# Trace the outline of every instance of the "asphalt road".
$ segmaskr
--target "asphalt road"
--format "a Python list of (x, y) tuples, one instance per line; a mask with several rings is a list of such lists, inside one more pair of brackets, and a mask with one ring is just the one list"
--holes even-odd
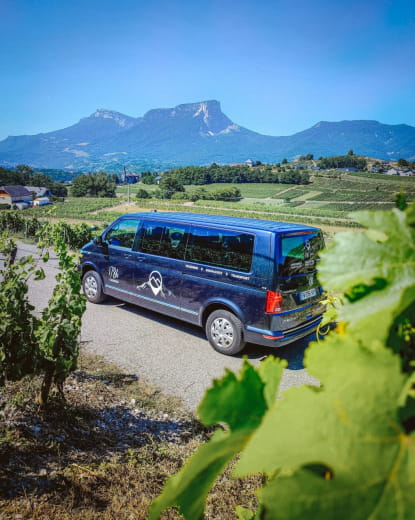
[[(188, 408), (195, 410), (206, 389), (210, 387), (213, 379), (223, 377), (226, 368), (236, 372), (241, 367), (243, 354), (247, 356), (252, 364), (256, 366), (268, 355), (275, 355), (286, 360), (289, 365), (285, 371), (281, 386), (282, 391), (290, 387), (306, 383), (311, 384), (318, 383), (306, 371), (303, 366), (304, 351), (309, 343), (314, 337), (310, 336), (285, 347), (272, 349), (249, 344), (242, 354), (234, 357), (225, 356), (218, 353), (209, 345), (202, 329), (139, 307), (113, 299), (109, 300), (99, 305), (88, 303), (84, 316), (80, 340), (88, 352), (98, 354), (115, 363), (129, 373), (143, 378), (159, 387), (163, 392), (180, 397)], [(41, 312), (51, 294), (58, 269), (56, 257), (52, 254), (48, 263), (42, 265), (46, 273), (46, 280), (29, 282), (29, 296), (37, 312)], [(36, 247), (19, 242), (18, 257), (36, 253)]]

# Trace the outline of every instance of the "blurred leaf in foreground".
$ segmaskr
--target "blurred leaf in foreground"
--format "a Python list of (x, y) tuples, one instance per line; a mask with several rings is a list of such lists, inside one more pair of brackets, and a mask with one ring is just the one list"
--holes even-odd
[(322, 387), (305, 386), (288, 390), (283, 395), (284, 399), (268, 413), (246, 447), (236, 468), (237, 476), (261, 471), (271, 478), (261, 493), (262, 518), (273, 519), (335, 518), (340, 519), (415, 519), (415, 432), (407, 434), (399, 420), (397, 412), (408, 391), (407, 379), (400, 369), (400, 358), (385, 347), (367, 349), (351, 338), (343, 338), (333, 335), (320, 344), (314, 343), (307, 352), (305, 361), (308, 372), (321, 380)]
[(243, 448), (260, 423), (270, 404), (275, 402), (277, 390), (285, 365), (282, 361), (269, 357), (261, 365), (257, 371), (245, 360), (238, 377), (229, 370), (221, 380), (215, 380), (212, 388), (208, 390), (199, 407), (200, 420), (206, 427), (223, 422), (226, 429), (217, 429), (207, 444), (201, 446), (178, 473), (169, 479), (161, 495), (154, 500), (150, 509), (150, 520), (158, 519), (163, 510), (176, 504), (187, 520), (196, 520), (202, 518), (207, 495), (215, 480), (227, 465)]

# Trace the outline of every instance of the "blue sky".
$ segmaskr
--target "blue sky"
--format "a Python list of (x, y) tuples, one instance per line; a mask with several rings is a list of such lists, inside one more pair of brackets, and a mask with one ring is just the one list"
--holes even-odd
[(33, 134), (63, 128), (94, 112), (96, 108), (107, 108), (133, 116), (141, 116), (151, 108), (170, 107), (184, 103), (215, 99), (221, 102), (223, 112), (236, 123), (258, 132), (273, 135), (288, 135), (308, 128), (321, 120), (372, 119), (391, 124), (405, 123), (415, 126), (415, 2), (410, 0), (172, 0), (0, 0), (0, 140), (9, 135)]

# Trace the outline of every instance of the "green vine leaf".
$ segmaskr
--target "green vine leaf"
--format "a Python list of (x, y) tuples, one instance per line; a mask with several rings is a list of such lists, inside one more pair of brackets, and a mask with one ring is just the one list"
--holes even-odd
[(208, 390), (199, 407), (200, 421), (207, 426), (224, 422), (229, 428), (216, 430), (209, 442), (199, 448), (178, 473), (169, 479), (161, 495), (154, 500), (150, 509), (150, 520), (158, 519), (162, 511), (176, 504), (187, 520), (196, 520), (203, 517), (204, 505), (207, 495), (215, 480), (234, 456), (244, 448), (252, 433), (260, 423), (270, 403), (275, 401), (278, 387), (286, 363), (270, 357), (262, 363), (261, 368), (257, 371), (245, 360), (238, 377), (229, 370), (221, 380), (215, 380), (212, 388)]
[(39, 281), (45, 279), (45, 273), (43, 269), (37, 269), (34, 274), (34, 279), (35, 281)]
[[(332, 479), (326, 479), (306, 469), (299, 470), (291, 475), (273, 479), (261, 492), (261, 498), (263, 510), (261, 519), (266, 520), (302, 520), (310, 518), (345, 520), (389, 520), (393, 519), (410, 520), (415, 519), (415, 497), (413, 491), (414, 481), (407, 477), (413, 463), (413, 454), (406, 444), (407, 439), (403, 439), (398, 447), (392, 468), (387, 478), (372, 481), (365, 480), (363, 485), (343, 474)], [(380, 458), (383, 453), (377, 453)]]
[(368, 229), (360, 233), (352, 232), (338, 233), (333, 245), (322, 253), (319, 269), (319, 277), (326, 290), (344, 292), (346, 297), (344, 305), (339, 310), (339, 320), (348, 323), (348, 331), (361, 339), (371, 341), (375, 336), (384, 343), (394, 319), (404, 310), (401, 299), (404, 291), (408, 291), (405, 299), (415, 301), (415, 230), (411, 225), (410, 216), (414, 210), (412, 205), (405, 213), (396, 209), (390, 211), (358, 212), (353, 214), (354, 218)]
[(234, 472), (239, 476), (262, 471), (272, 479), (261, 495), (261, 504), (265, 511), (263, 518), (269, 519), (340, 518), (372, 519), (414, 518), (415, 506), (413, 488), (415, 484), (415, 433), (407, 434), (398, 417), (398, 408), (403, 398), (402, 392), (409, 392), (406, 378), (400, 369), (400, 358), (384, 346), (367, 349), (351, 337), (345, 338), (333, 335), (321, 343), (314, 343), (307, 352), (305, 361), (308, 371), (322, 382), (320, 387), (305, 386), (288, 390), (268, 413), (246, 447)]
[(240, 506), (236, 506), (236, 508), (237, 520), (255, 520), (255, 513), (252, 511), (244, 507)]

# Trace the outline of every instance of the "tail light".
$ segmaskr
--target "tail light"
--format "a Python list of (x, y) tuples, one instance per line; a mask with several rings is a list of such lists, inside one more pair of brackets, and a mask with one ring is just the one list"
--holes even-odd
[(277, 291), (267, 291), (266, 299), (265, 312), (268, 313), (278, 313), (282, 311), (282, 304), (283, 298), (281, 293)]

